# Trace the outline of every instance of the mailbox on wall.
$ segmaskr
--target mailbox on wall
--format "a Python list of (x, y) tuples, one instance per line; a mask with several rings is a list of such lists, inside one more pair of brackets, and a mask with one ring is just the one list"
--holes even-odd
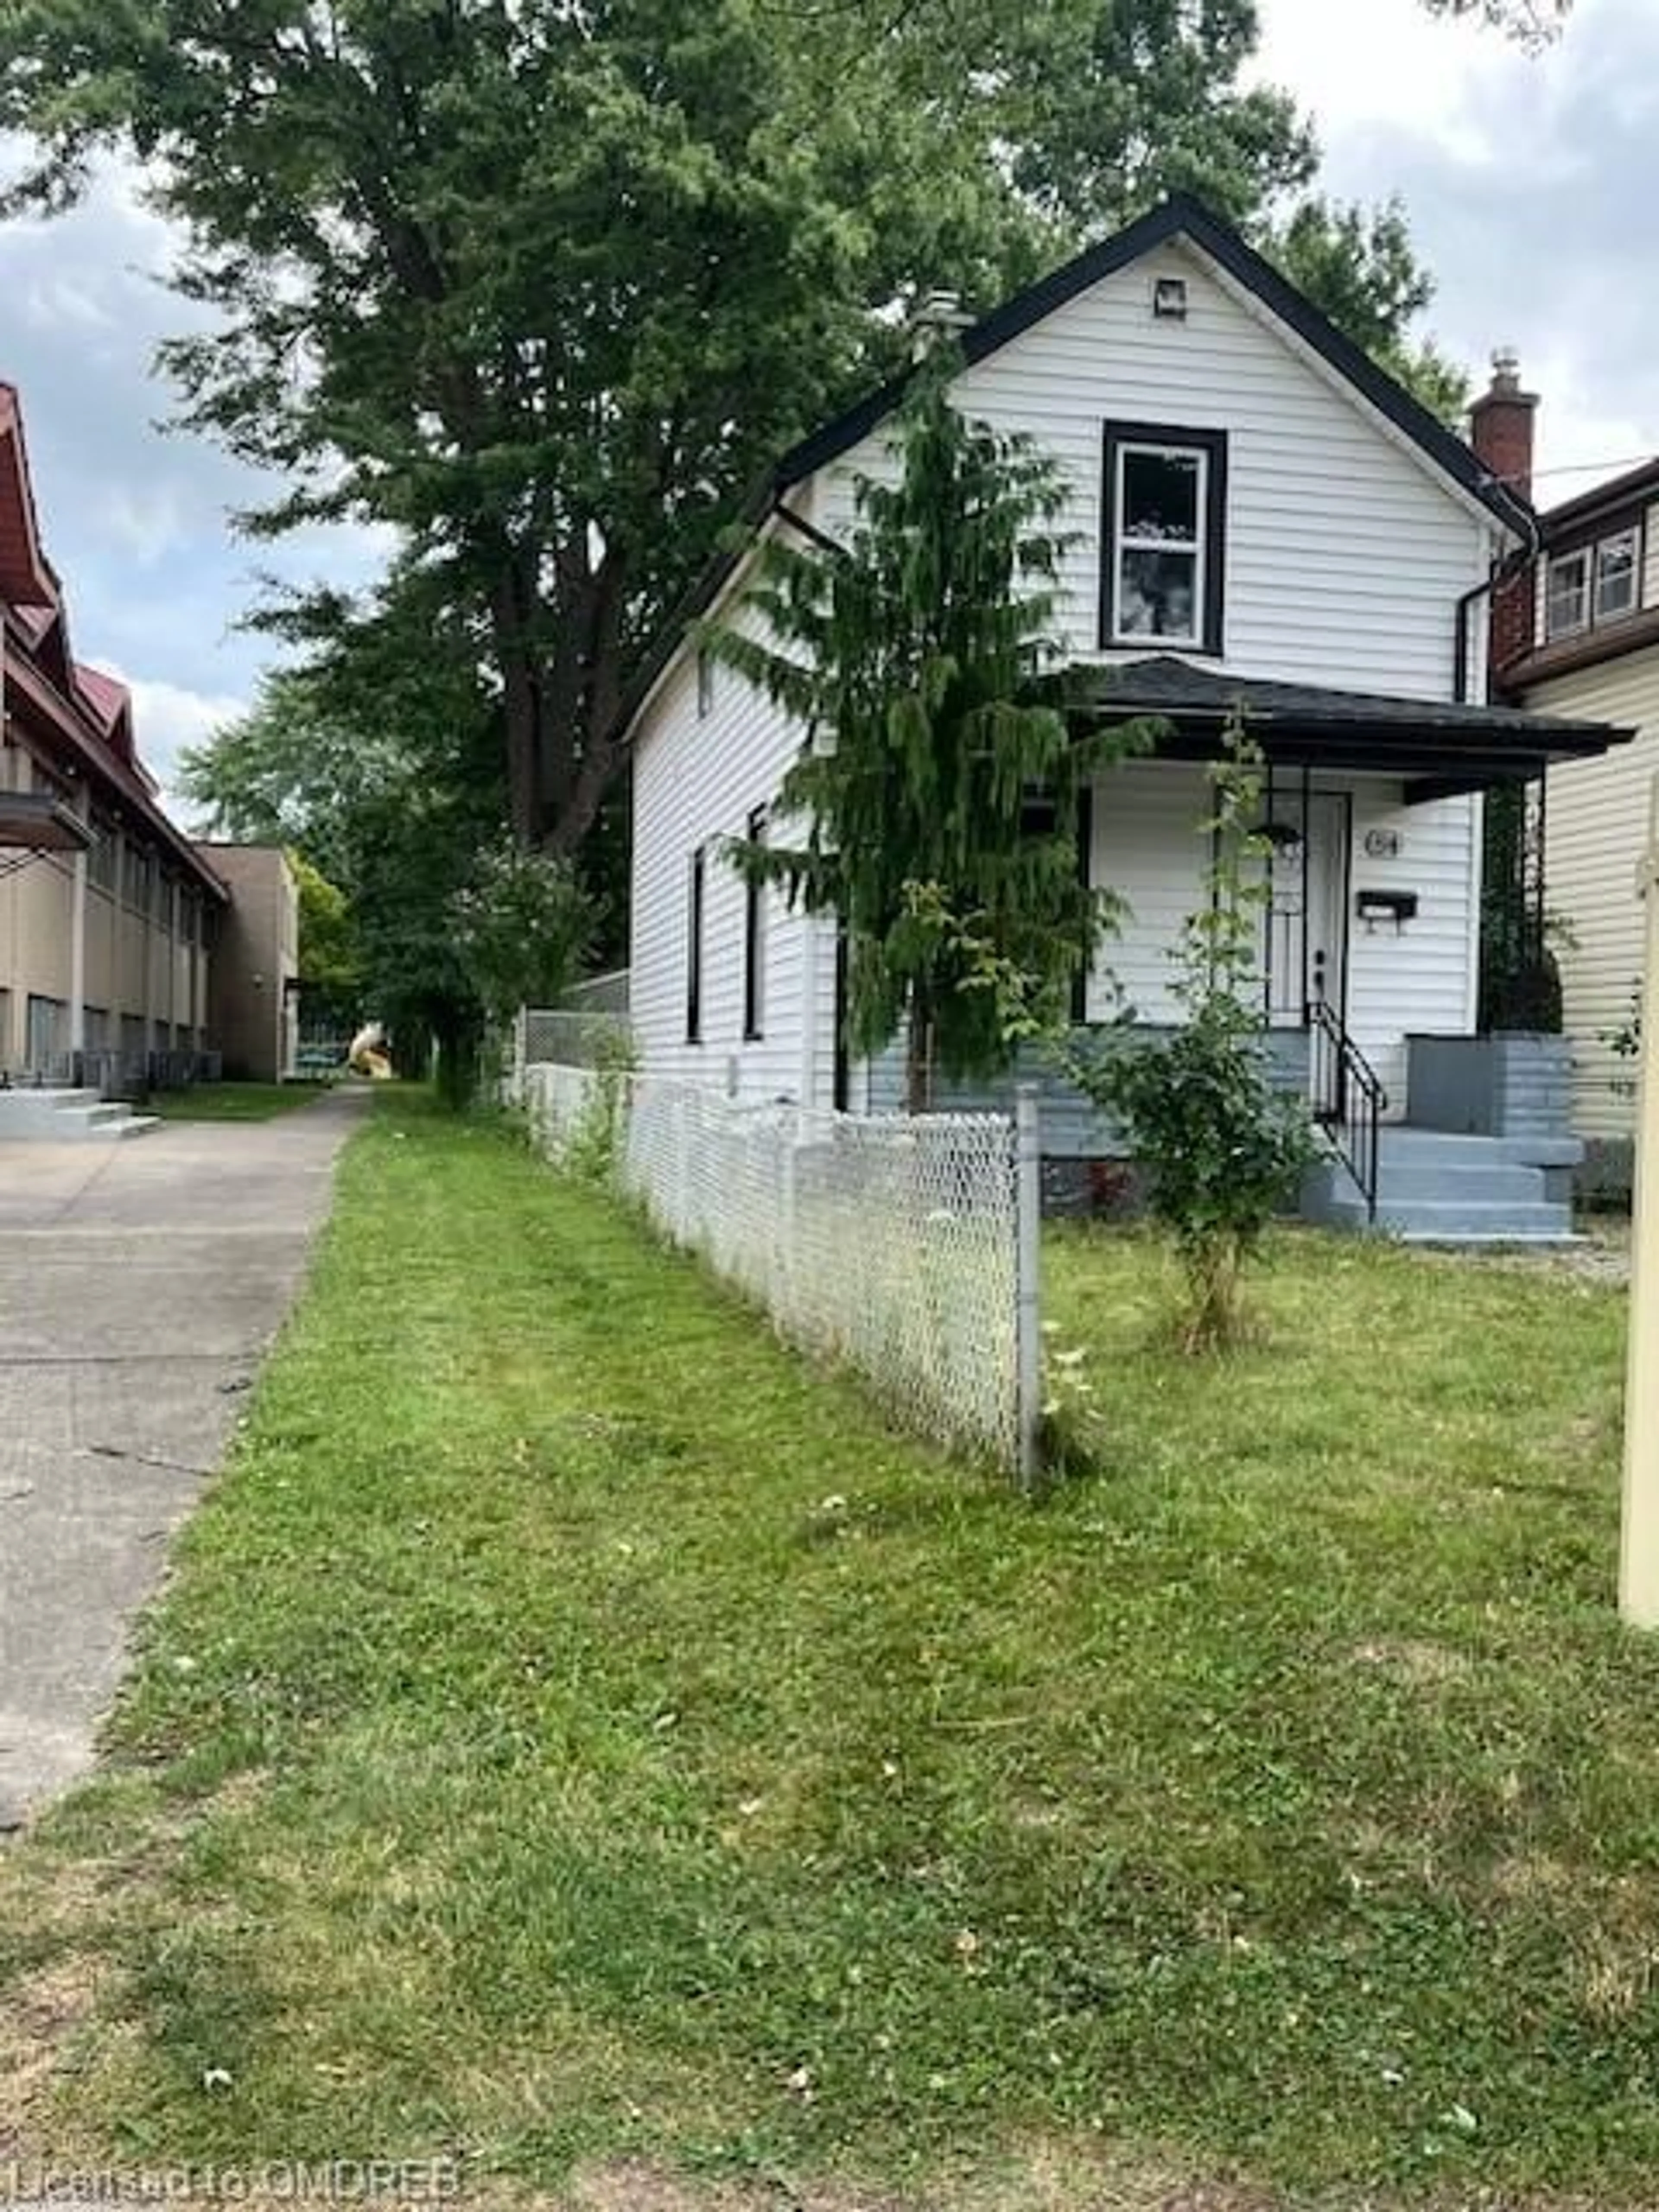
[(1405, 923), (1416, 917), (1419, 910), (1419, 894), (1407, 890), (1360, 889), (1356, 895), (1357, 913), (1370, 931), (1374, 931), (1380, 924), (1392, 923), (1396, 930), (1403, 929)]

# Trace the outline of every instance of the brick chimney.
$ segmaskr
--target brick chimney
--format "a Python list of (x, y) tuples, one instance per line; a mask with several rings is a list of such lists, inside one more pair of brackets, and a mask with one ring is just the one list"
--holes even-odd
[(1492, 356), (1492, 380), (1488, 391), (1474, 402), (1471, 412), (1471, 440), (1475, 453), (1491, 473), (1523, 500), (1530, 501), (1534, 461), (1534, 419), (1539, 404), (1538, 396), (1522, 390), (1518, 354), (1506, 347)]
[[(1522, 389), (1518, 354), (1511, 348), (1503, 348), (1492, 355), (1492, 379), (1489, 389), (1474, 403), (1471, 411), (1471, 441), (1475, 454), (1494, 477), (1524, 501), (1531, 501), (1538, 396)], [(1492, 608), (1491, 668), (1498, 672), (1530, 651), (1534, 639), (1536, 580), (1530, 563), (1524, 573), (1494, 589)]]

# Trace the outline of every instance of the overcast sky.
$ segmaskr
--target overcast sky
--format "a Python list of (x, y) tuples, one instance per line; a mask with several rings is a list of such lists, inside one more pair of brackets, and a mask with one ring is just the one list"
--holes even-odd
[[(1518, 346), (1528, 384), (1541, 393), (1540, 502), (1564, 498), (1659, 447), (1659, 304), (1654, 304), (1649, 184), (1659, 190), (1659, 8), (1655, 0), (1582, 0), (1566, 35), (1540, 57), (1529, 59), (1489, 31), (1430, 21), (1412, 0), (1261, 0), (1266, 36), (1261, 72), (1288, 86), (1317, 118), (1328, 189), (1344, 197), (1404, 196), (1417, 244), (1441, 283), (1430, 325), (1448, 352), (1481, 375), (1496, 345)], [(378, 548), (349, 532), (256, 550), (234, 539), (227, 514), (250, 495), (246, 479), (207, 445), (156, 431), (169, 401), (149, 372), (155, 339), (178, 326), (179, 307), (154, 281), (168, 252), (165, 232), (113, 181), (86, 209), (55, 226), (0, 225), (0, 297), (8, 304), (0, 374), (20, 385), (47, 545), (66, 581), (76, 652), (134, 685), (142, 750), (163, 781), (177, 752), (246, 704), (269, 647), (235, 630), (260, 568), (350, 581), (373, 573)]]

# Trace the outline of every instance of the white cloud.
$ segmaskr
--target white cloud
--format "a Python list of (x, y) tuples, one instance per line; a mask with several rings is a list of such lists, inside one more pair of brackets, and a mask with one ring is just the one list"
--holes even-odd
[(22, 295), (22, 311), (26, 320), (35, 329), (48, 330), (64, 325), (70, 329), (106, 331), (116, 327), (117, 318), (109, 307), (84, 285), (62, 276), (46, 276), (30, 283)]
[(1519, 349), (1528, 384), (1540, 392), (1539, 499), (1547, 505), (1577, 493), (1603, 475), (1659, 450), (1659, 328), (1646, 276), (1652, 262), (1644, 210), (1659, 183), (1659, 15), (1651, 0), (1579, 0), (1561, 40), (1534, 56), (1479, 22), (1435, 20), (1414, 0), (1261, 0), (1264, 38), (1259, 74), (1286, 87), (1315, 116), (1326, 151), (1322, 181), (1339, 196), (1369, 200), (1401, 193), (1419, 250), (1440, 283), (1430, 326), (1448, 351), (1483, 381), (1492, 350), (1502, 344)]
[(163, 678), (135, 677), (117, 664), (100, 659), (90, 663), (127, 687), (131, 695), (135, 736), (140, 758), (161, 786), (161, 803), (174, 820), (187, 823), (190, 811), (172, 787), (179, 756), (183, 750), (202, 744), (223, 726), (247, 714), (250, 701), (230, 694), (213, 695), (197, 691)]
[(1290, 87), (1315, 117), (1328, 153), (1340, 163), (1343, 140), (1376, 123), (1394, 126), (1408, 120), (1417, 131), (1449, 137), (1473, 132), (1472, 97), (1477, 87), (1527, 65), (1522, 57), (1473, 22), (1434, 21), (1415, 0), (1261, 0), (1262, 44), (1253, 74)]
[(152, 568), (168, 552), (187, 543), (191, 534), (177, 489), (168, 483), (146, 488), (131, 484), (115, 484), (96, 503), (96, 520), (106, 533), (144, 568)]

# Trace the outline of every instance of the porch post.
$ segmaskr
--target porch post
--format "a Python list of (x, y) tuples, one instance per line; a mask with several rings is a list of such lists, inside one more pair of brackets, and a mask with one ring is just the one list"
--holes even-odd
[(1650, 845), (1638, 871), (1638, 892), (1645, 900), (1646, 917), (1632, 1241), (1632, 1273), (1629, 1319), (1620, 1584), (1620, 1612), (1628, 1624), (1643, 1628), (1659, 1628), (1659, 776), (1652, 784)]

